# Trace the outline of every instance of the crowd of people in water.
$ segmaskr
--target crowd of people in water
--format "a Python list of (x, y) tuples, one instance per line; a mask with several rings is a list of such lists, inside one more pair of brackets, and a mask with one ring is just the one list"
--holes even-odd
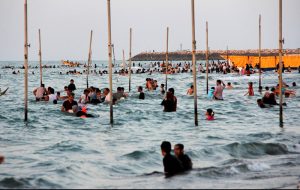
[[(162, 73), (173, 74), (193, 72), (192, 63), (187, 61), (183, 62), (179, 62), (173, 63), (171, 62), (167, 64), (163, 61), (163, 62), (137, 63), (132, 63), (131, 74), (142, 74), (147, 73), (151, 75), (153, 73)], [(237, 67), (234, 63), (230, 63), (226, 61), (214, 60), (209, 62), (208, 67), (208, 73), (224, 74), (233, 73), (250, 76), (252, 74), (259, 72), (259, 66), (257, 63), (253, 68), (253, 64), (248, 64), (244, 67)], [(43, 69), (67, 68), (70, 70), (64, 71), (60, 71), (59, 74), (64, 75), (82, 75), (88, 73), (88, 68), (87, 64), (82, 64), (75, 62), (77, 66), (59, 65), (43, 65)], [(98, 75), (103, 75), (108, 74), (108, 66), (103, 64), (101, 66), (94, 64), (93, 66), (89, 66), (89, 74)], [(125, 75), (129, 75), (129, 68), (122, 67), (118, 64), (113, 64), (113, 74)], [(25, 68), (24, 66), (20, 67), (5, 66), (1, 69), (13, 69), (12, 74), (20, 74), (20, 70), (24, 70)], [(206, 73), (206, 64), (199, 63), (197, 71), (200, 73)], [(283, 72), (289, 73), (293, 71), (291, 67), (285, 67), (283, 64)], [(29, 66), (30, 69), (38, 69), (40, 66)], [(279, 65), (277, 64), (275, 71), (279, 70)], [(297, 70), (300, 74), (300, 65)], [(32, 70), (31, 74), (36, 74)], [(262, 68), (262, 73), (264, 70)], [(18, 68), (18, 70), (15, 69)]]
[[(130, 97), (123, 87), (117, 87), (116, 92), (114, 92), (108, 88), (100, 89), (92, 86), (83, 90), (82, 94), (75, 101), (75, 91), (77, 91), (75, 82), (72, 78), (69, 84), (64, 87), (64, 92), (56, 91), (51, 87), (46, 88), (44, 84), (37, 88), (33, 91), (36, 101), (44, 101), (56, 104), (61, 103), (61, 112), (83, 118), (96, 117), (93, 115), (88, 113), (87, 105), (90, 104), (94, 105), (111, 103), (116, 104)], [(186, 171), (191, 170), (193, 165), (191, 159), (184, 152), (184, 147), (181, 143), (174, 146), (174, 155), (171, 154), (171, 142), (164, 141), (161, 145), (161, 151), (164, 158), (163, 159), (164, 171), (167, 177)], [(173, 88), (166, 89), (164, 84), (158, 84), (158, 81), (152, 78), (146, 78), (145, 82), (145, 86), (138, 86), (137, 89), (138, 94), (137, 98), (143, 100), (147, 98), (147, 94), (144, 93), (144, 88), (148, 91), (154, 91), (159, 90), (163, 98), (161, 104), (164, 112), (176, 112), (178, 100), (175, 94), (175, 89)], [(257, 100), (257, 105), (261, 108), (268, 108), (279, 104), (276, 100), (280, 93), (280, 89), (279, 85), (272, 87), (265, 87), (259, 86), (257, 93), (263, 97), (258, 99)], [(144, 69), (138, 69), (136, 73), (142, 73), (149, 72), (150, 76), (154, 72), (159, 72), (171, 74), (182, 72), (191, 72), (191, 63), (177, 63), (174, 67), (169, 65), (167, 69), (164, 63), (155, 62), (148, 70)], [(250, 64), (240, 70), (233, 65), (230, 65), (226, 62), (214, 63), (214, 62), (209, 65), (209, 72), (223, 73), (224, 74), (235, 72), (244, 75), (249, 75), (255, 72), (255, 70)], [(223, 92), (225, 90), (232, 90), (235, 88), (229, 81), (226, 85), (223, 80), (217, 80), (215, 86), (211, 87), (207, 95), (207, 100), (224, 101)], [(284, 82), (281, 90), (285, 97), (287, 98), (296, 96), (296, 91), (290, 89), (289, 85)], [(215, 113), (211, 107), (206, 110), (205, 116), (207, 121), (211, 121), (215, 120)], [(244, 95), (247, 96), (255, 96), (256, 92), (255, 92), (253, 82), (249, 82), (247, 90)], [(194, 96), (194, 86), (192, 85), (187, 89), (186, 96)], [(85, 70), (81, 73), (75, 70), (68, 71), (67, 74), (81, 74), (88, 72)], [(128, 74), (128, 70), (122, 70), (114, 72), (123, 75)], [(201, 65), (198, 68), (198, 72), (207, 72)], [(4, 157), (0, 155), (0, 164), (4, 161)], [(297, 86), (296, 82), (292, 82), (292, 88)], [(90, 73), (97, 73), (96, 69), (90, 71)], [(105, 70), (98, 74), (108, 73)]]

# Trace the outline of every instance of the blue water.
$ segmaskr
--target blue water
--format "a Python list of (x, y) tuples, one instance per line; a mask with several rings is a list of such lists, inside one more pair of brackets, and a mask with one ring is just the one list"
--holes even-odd
[[(176, 113), (164, 113), (160, 105), (162, 97), (158, 91), (150, 92), (146, 91), (146, 100), (138, 100), (136, 87), (140, 85), (144, 86), (146, 77), (158, 80), (159, 85), (165, 81), (165, 75), (154, 73), (150, 75), (146, 74), (132, 75), (132, 91), (129, 98), (114, 106), (115, 123), (112, 127), (109, 123), (109, 106), (101, 104), (96, 106), (88, 105), (89, 113), (99, 116), (91, 119), (82, 119), (66, 115), (60, 112), (61, 102), (57, 105), (50, 104), (43, 102), (35, 102), (32, 92), (39, 84), (39, 69), (29, 69), (29, 122), (24, 124), (24, 77), (22, 68), (19, 75), (12, 75), (12, 69), (0, 69), (1, 79), (0, 87), (3, 91), (9, 85), (9, 90), (5, 96), (0, 96), (0, 102), (2, 107), (0, 117), (0, 154), (6, 157), (5, 163), (0, 166), (0, 188), (295, 188), (300, 180), (300, 131), (299, 126), (300, 104), (299, 87), (294, 88), (297, 92), (298, 97), (283, 99), (288, 105), (284, 110), (284, 129), (279, 128), (279, 108), (261, 109), (257, 107), (256, 101), (261, 95), (256, 92), (254, 97), (243, 96), (247, 91), (247, 83), (252, 81), (256, 91), (258, 84), (258, 74), (250, 77), (233, 74), (223, 75), (212, 74), (209, 78), (209, 85), (214, 86), (217, 79), (232, 83), (235, 89), (224, 91), (225, 102), (206, 100), (205, 74), (198, 74), (198, 96), (199, 126), (195, 128), (193, 111), (194, 105), (193, 97), (187, 97), (186, 92), (193, 79), (191, 73), (169, 75), (168, 87), (174, 87), (178, 102), (178, 109)], [(176, 143), (183, 143), (187, 154), (192, 158), (195, 169), (185, 174), (166, 179), (163, 174), (162, 157), (160, 151), (160, 143), (165, 140), (171, 141), (172, 145)], [(66, 72), (68, 68), (55, 69), (44, 69), (44, 83), (58, 91), (63, 91), (63, 87), (69, 84), (69, 80), (73, 78), (78, 89), (75, 94), (77, 100), (86, 86), (85, 75), (60, 75), (59, 71)], [(90, 75), (90, 85), (101, 88), (108, 87), (108, 75)], [(277, 84), (277, 76), (272, 72), (268, 72), (263, 75), (263, 86), (273, 86)], [(113, 89), (123, 85), (128, 91), (128, 77), (113, 75)], [(284, 81), (291, 85), (294, 81), (300, 85), (300, 74), (294, 72), (290, 74), (284, 74)], [(205, 121), (205, 112), (206, 108), (211, 108), (216, 112), (215, 121)], [(23, 62), (1, 62), (0, 67), (7, 65), (21, 66)], [(49, 65), (60, 65), (60, 62), (44, 62)], [(100, 66), (108, 64), (105, 62), (94, 62)], [(37, 66), (38, 62), (31, 62), (30, 65)], [(35, 75), (30, 74), (34, 71)]]

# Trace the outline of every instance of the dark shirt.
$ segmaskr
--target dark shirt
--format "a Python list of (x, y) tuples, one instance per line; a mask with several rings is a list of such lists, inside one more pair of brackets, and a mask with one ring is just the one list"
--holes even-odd
[(162, 105), (164, 106), (164, 111), (167, 112), (176, 112), (177, 103), (177, 99), (174, 98), (173, 100), (163, 100), (161, 104)]
[(139, 99), (145, 99), (145, 95), (144, 92), (140, 92), (139, 97)]
[(180, 161), (174, 156), (170, 154), (166, 154), (164, 158), (163, 157), (164, 171), (166, 176), (171, 176), (177, 174), (181, 172), (183, 172), (183, 167)]
[(76, 90), (76, 88), (75, 84), (69, 84), (68, 89), (68, 90), (72, 91)]
[(65, 108), (65, 111), (72, 110), (72, 106), (77, 105), (78, 105), (76, 101), (72, 101), (72, 102), (71, 104), (69, 100), (67, 100), (63, 103), (63, 107)]
[(181, 162), (185, 171), (190, 170), (192, 169), (192, 165), (193, 165), (191, 160), (188, 155), (184, 154), (180, 155), (178, 158)]
[(277, 101), (276, 103), (276, 98), (274, 93), (271, 93), (269, 96), (268, 100), (269, 104), (274, 105), (278, 105)]

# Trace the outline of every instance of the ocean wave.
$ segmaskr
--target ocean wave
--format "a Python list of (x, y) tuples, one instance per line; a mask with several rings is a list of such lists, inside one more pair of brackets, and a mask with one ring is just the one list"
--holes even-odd
[(232, 156), (236, 157), (249, 158), (266, 155), (279, 155), (288, 154), (289, 152), (287, 147), (285, 144), (275, 143), (262, 143), (258, 142), (244, 143), (237, 143), (237, 142), (225, 146), (222, 148), (226, 151)]

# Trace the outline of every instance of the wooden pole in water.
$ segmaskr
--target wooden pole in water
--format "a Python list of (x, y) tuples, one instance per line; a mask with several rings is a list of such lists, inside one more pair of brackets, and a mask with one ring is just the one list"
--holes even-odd
[(43, 76), (42, 69), (42, 57), (41, 42), (41, 33), (39, 28), (39, 56), (40, 70), (40, 86), (41, 86), (43, 82), (42, 77)]
[(197, 91), (196, 74), (197, 74), (196, 69), (196, 48), (195, 31), (195, 15), (194, 0), (191, 0), (192, 10), (192, 55), (193, 71), (194, 95), (194, 113), (195, 125), (198, 126), (198, 122), (197, 99)]
[(131, 90), (131, 72), (132, 58), (132, 28), (130, 28), (130, 41), (129, 56), (129, 93)]
[(168, 56), (168, 49), (169, 35), (169, 27), (167, 27), (167, 31), (166, 44), (166, 68), (165, 83), (165, 89), (166, 93), (168, 89), (167, 87), (168, 83), (168, 64), (169, 66), (168, 61), (169, 57)]
[(110, 0), (107, 0), (108, 18), (108, 49), (109, 67), (109, 85), (110, 91), (109, 95), (110, 101), (110, 124), (113, 124), (113, 99), (112, 95), (113, 91), (112, 82), (112, 52), (111, 35), (111, 13), (110, 4)]
[(24, 111), (25, 115), (24, 120), (27, 121), (28, 119), (28, 39), (27, 16), (27, 0), (25, 0), (24, 7), (24, 30), (25, 34), (24, 51), (24, 68), (25, 66), (24, 80), (25, 84), (24, 85), (25, 89), (24, 95), (25, 95), (24, 99), (25, 103), (25, 107)]
[(279, 117), (280, 127), (283, 128), (283, 103), (282, 82), (282, 67), (283, 69), (282, 56), (283, 43), (282, 34), (282, 0), (279, 0), (279, 72), (278, 70), (279, 78), (279, 88), (280, 106), (280, 110)]
[(259, 86), (262, 86), (261, 70), (261, 15), (259, 15)]
[(206, 87), (207, 95), (209, 90), (208, 79), (209, 63), (209, 59), (208, 46), (208, 22), (206, 22)]
[(122, 51), (123, 55), (122, 64), (122, 69), (125, 70), (125, 57), (124, 48)]
[(89, 76), (91, 63), (92, 49), (92, 42), (93, 32), (91, 29), (90, 40), (90, 44), (89, 48), (88, 61), (87, 76), (87, 88), (89, 88)]

